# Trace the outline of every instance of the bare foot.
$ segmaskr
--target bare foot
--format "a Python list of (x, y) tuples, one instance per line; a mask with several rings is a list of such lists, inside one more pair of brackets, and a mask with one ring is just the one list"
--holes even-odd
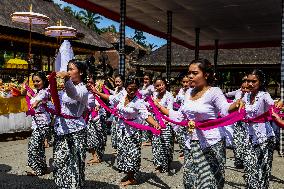
[(28, 177), (29, 176), (36, 176), (38, 175), (34, 172), (36, 171), (33, 171), (31, 167), (27, 166), (26, 167), (26, 171), (25, 171)]
[(151, 146), (151, 142), (144, 142), (143, 141), (142, 146)]
[(123, 182), (120, 183), (121, 186), (126, 187), (129, 185), (137, 185), (137, 181), (134, 179), (128, 179), (127, 181)]
[(44, 145), (45, 148), (49, 148), (50, 147), (48, 142), (45, 138)]
[(92, 164), (97, 164), (101, 163), (101, 160), (96, 159), (92, 159), (88, 161), (87, 164), (91, 165)]
[(159, 166), (155, 168), (155, 173), (162, 173), (162, 168)]
[(26, 171), (27, 176), (37, 176), (37, 174), (33, 171)]
[(184, 155), (185, 154), (181, 153), (178, 158), (180, 160), (184, 160)]

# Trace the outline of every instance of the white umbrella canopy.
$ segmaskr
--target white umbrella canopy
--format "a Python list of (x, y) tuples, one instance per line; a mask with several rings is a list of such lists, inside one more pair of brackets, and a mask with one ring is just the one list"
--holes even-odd
[(44, 15), (39, 13), (29, 12), (16, 12), (12, 14), (12, 21), (17, 22), (29, 24), (36, 25), (47, 25), (49, 21), (49, 17), (48, 17)]
[(12, 21), (17, 22), (29, 24), (34, 25), (32, 24), (39, 25), (47, 25), (49, 21), (49, 17), (43, 14), (32, 12), (32, 4), (30, 7), (30, 11), (28, 12), (15, 12), (12, 14), (11, 15)]
[(45, 28), (45, 35), (53, 37), (68, 38), (76, 37), (77, 31), (76, 29), (72, 27), (62, 26), (52, 26)]

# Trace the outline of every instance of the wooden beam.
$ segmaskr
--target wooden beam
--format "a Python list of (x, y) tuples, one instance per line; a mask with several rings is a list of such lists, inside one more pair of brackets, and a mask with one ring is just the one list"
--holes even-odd
[[(29, 44), (29, 39), (22, 37), (11, 35), (5, 34), (1, 34), (0, 32), (0, 40), (7, 41), (11, 41), (16, 42)], [(59, 46), (55, 43), (57, 42), (51, 42), (39, 40), (33, 39), (31, 41), (32, 46), (39, 46), (46, 47), (54, 49), (57, 49), (58, 47)], [(72, 46), (74, 52), (86, 54), (92, 53), (95, 51), (90, 49), (73, 46), (73, 48)], [(16, 45), (15, 43), (14, 46)]]

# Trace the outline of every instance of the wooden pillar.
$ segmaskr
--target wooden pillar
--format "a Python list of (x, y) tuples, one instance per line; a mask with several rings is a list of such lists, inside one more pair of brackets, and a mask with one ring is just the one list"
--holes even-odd
[(214, 66), (215, 74), (217, 72), (217, 68), (218, 56), (218, 44), (219, 40), (216, 39), (215, 42), (214, 57)]
[[(284, 9), (283, 0), (282, 1), (282, 7), (281, 24), (281, 99), (283, 102), (284, 98), (284, 15)], [(281, 129), (280, 127), (280, 150), (279, 152), (283, 157), (284, 153), (284, 129)]]
[(48, 72), (52, 71), (51, 70), (50, 67), (51, 63), (50, 59), (50, 55), (48, 55)]
[(42, 48), (41, 46), (40, 53), (40, 66), (41, 70), (45, 70), (43, 68), (43, 57)]
[(167, 50), (166, 67), (166, 77), (168, 82), (170, 81), (171, 75), (171, 48), (172, 32), (172, 13), (171, 11), (167, 11)]
[(119, 74), (121, 74), (124, 78), (125, 76), (125, 27), (126, 9), (126, 0), (120, 0), (120, 26), (119, 30), (120, 34), (119, 49)]
[(200, 34), (200, 28), (195, 28), (195, 36), (196, 34), (195, 43), (195, 59), (199, 59), (199, 48)]

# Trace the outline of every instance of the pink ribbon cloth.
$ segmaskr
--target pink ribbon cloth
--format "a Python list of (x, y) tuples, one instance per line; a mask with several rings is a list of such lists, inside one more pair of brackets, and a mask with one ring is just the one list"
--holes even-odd
[[(157, 112), (159, 112), (158, 108), (155, 106), (153, 101), (151, 97), (148, 97), (144, 100), (148, 101), (149, 104), (152, 108), (152, 112), (155, 114), (152, 116), (156, 117), (157, 121), (158, 119), (159, 124), (161, 127), (162, 128), (166, 128), (166, 126), (162, 118), (161, 119), (161, 115)], [(137, 91), (136, 96), (141, 99), (142, 99), (142, 94)]]
[(52, 72), (48, 78), (50, 86), (50, 88), (51, 98), (52, 98), (55, 109), (55, 112), (53, 112), (57, 115), (60, 115), (61, 113), (61, 106), (59, 97), (57, 88), (56, 73), (57, 72)]
[(174, 101), (173, 106), (175, 109), (179, 109), (181, 106), (181, 105), (175, 102)]
[(158, 135), (159, 135), (161, 131), (149, 126), (144, 125), (133, 122), (126, 119), (120, 115), (114, 110), (116, 109), (112, 109), (107, 106), (96, 94), (95, 97), (95, 98), (102, 107), (112, 114), (120, 119), (122, 119), (125, 123), (134, 128), (141, 130), (148, 130), (152, 132), (153, 134)]
[(48, 78), (50, 86), (50, 90), (51, 98), (52, 98), (55, 109), (47, 108), (49, 107), (45, 106), (46, 110), (51, 113), (51, 114), (60, 116), (66, 119), (77, 119), (81, 117), (77, 117), (69, 115), (68, 115), (61, 113), (61, 106), (59, 97), (57, 88), (56, 73), (57, 72), (52, 72), (50, 76)]
[[(28, 108), (28, 112), (27, 110), (26, 115), (31, 115), (31, 116), (35, 115), (35, 110), (31, 107), (30, 98), (27, 94), (25, 98), (27, 103)], [(25, 88), (27, 92), (28, 92), (33, 96), (35, 95), (34, 91), (27, 85), (25, 83)]]
[(89, 119), (90, 114), (92, 118), (94, 118), (98, 116), (98, 111), (95, 110), (95, 108), (91, 108), (93, 109), (88, 109), (84, 117), (84, 119), (86, 123), (87, 124), (89, 120)]
[(104, 86), (106, 85), (102, 85), (102, 89), (105, 94), (110, 95), (110, 94), (109, 90)]
[(153, 112), (159, 123), (161, 127), (162, 128), (166, 128), (166, 124), (164, 122), (162, 118), (162, 114), (160, 113), (158, 109), (155, 105), (153, 100), (150, 96), (148, 99), (148, 102), (152, 108)]
[[(195, 125), (198, 129), (203, 130), (209, 130), (214, 128), (227, 126), (239, 121), (241, 121), (253, 123), (263, 123), (269, 121), (274, 121), (279, 127), (284, 128), (284, 124), (281, 123), (276, 120), (272, 115), (272, 108), (274, 108), (276, 113), (280, 110), (273, 107), (271, 107), (268, 111), (264, 113), (257, 117), (250, 119), (244, 119), (246, 114), (245, 109), (241, 109), (240, 111), (236, 111), (224, 117), (215, 119), (213, 120), (207, 120), (203, 122), (195, 122)], [(164, 115), (160, 112), (157, 113), (161, 114), (162, 118), (168, 121), (181, 126), (188, 126), (188, 121), (185, 121), (177, 122), (171, 119)]]

